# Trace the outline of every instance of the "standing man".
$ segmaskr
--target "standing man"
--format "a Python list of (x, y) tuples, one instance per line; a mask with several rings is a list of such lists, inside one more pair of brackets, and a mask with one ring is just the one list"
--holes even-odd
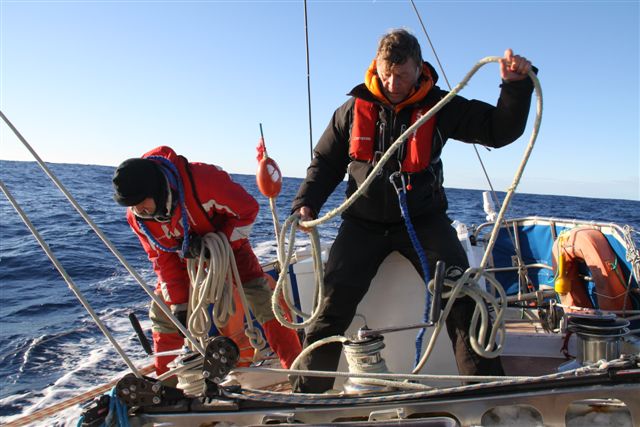
[[(288, 368), (299, 353), (301, 348), (296, 332), (281, 325), (275, 318), (271, 308), (271, 290), (249, 242), (248, 237), (259, 209), (258, 202), (218, 166), (201, 163), (191, 163), (168, 147), (158, 147), (138, 158), (127, 159), (117, 168), (113, 176), (114, 198), (118, 204), (128, 207), (127, 220), (138, 237), (152, 264), (158, 279), (156, 291), (178, 319), (186, 320), (190, 281), (187, 271), (185, 257), (189, 257), (189, 242), (212, 232), (223, 232), (229, 240), (251, 311), (261, 325), (271, 349), (277, 354), (283, 367)], [(173, 324), (153, 301), (150, 309), (155, 353), (182, 347), (184, 339)], [(167, 365), (175, 356), (156, 356), (156, 373), (161, 374), (168, 370)]]
[[(332, 335), (341, 335), (345, 332), (380, 265), (391, 252), (397, 251), (410, 260), (422, 278), (422, 268), (403, 221), (396, 192), (388, 177), (395, 172), (402, 172), (407, 183), (407, 201), (411, 220), (428, 259), (429, 269), (433, 271), (437, 260), (446, 262), (446, 278), (456, 280), (468, 266), (468, 260), (446, 213), (448, 205), (443, 186), (443, 168), (440, 154), (448, 138), (493, 147), (502, 147), (516, 140), (524, 131), (530, 106), (533, 85), (527, 74), (531, 68), (530, 62), (508, 49), (500, 62), (501, 90), (497, 106), (457, 96), (406, 140), (361, 197), (342, 214), (343, 221), (326, 263), (324, 308), (316, 322), (307, 331), (305, 346)], [(314, 150), (314, 157), (292, 206), (292, 212), (298, 212), (302, 220), (314, 219), (329, 196), (348, 172), (347, 198), (354, 193), (368, 176), (378, 160), (405, 130), (448, 93), (435, 86), (438, 77), (433, 66), (423, 61), (418, 40), (404, 29), (390, 31), (381, 38), (375, 58), (365, 73), (365, 81), (350, 92), (351, 98), (337, 109)], [(470, 297), (456, 301), (446, 323), (460, 375), (504, 375), (500, 359), (485, 359), (476, 354), (470, 346), (468, 331), (474, 306)], [(303, 360), (300, 369), (333, 371), (337, 369), (341, 344), (333, 343), (318, 348)], [(334, 378), (298, 377), (294, 380), (294, 390), (302, 392), (320, 393), (332, 388)]]

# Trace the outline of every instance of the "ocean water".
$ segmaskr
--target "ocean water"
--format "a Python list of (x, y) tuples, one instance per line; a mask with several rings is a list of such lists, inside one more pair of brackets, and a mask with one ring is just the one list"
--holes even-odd
[[(6, 199), (0, 196), (0, 424), (60, 402), (115, 378), (126, 367), (90, 318)], [(142, 350), (127, 318), (129, 312), (134, 311), (146, 329), (150, 326), (147, 316), (148, 297), (35, 163), (0, 161), (0, 178), (13, 194), (75, 283), (129, 356), (138, 366), (151, 363)], [(51, 163), (50, 168), (124, 256), (151, 287), (155, 283), (150, 264), (125, 219), (125, 210), (112, 201), (111, 177), (115, 168), (109, 167)], [(516, 217), (533, 215), (584, 219), (628, 224), (640, 232), (640, 202), (523, 194), (516, 194), (507, 216)], [(253, 175), (232, 175), (260, 202), (261, 210), (253, 230), (251, 241), (261, 262), (274, 258), (276, 245), (268, 200), (258, 193)], [(481, 191), (448, 189), (451, 217), (469, 225), (484, 222)], [(277, 205), (280, 222), (288, 217), (290, 202), (302, 180), (286, 177)], [(74, 425), (81, 409), (74, 407), (36, 425)], [(330, 242), (336, 235), (339, 219), (320, 228), (323, 241)], [(343, 183), (327, 202), (324, 211), (337, 207), (343, 201), (344, 187)], [(296, 244), (302, 247), (309, 242), (301, 233)]]

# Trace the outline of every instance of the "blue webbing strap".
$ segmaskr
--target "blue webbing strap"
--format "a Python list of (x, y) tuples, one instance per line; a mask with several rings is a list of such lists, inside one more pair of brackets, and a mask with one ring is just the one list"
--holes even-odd
[(160, 156), (150, 156), (146, 159), (157, 161), (163, 173), (168, 180), (171, 187), (176, 190), (181, 208), (181, 221), (184, 233), (184, 237), (181, 246), (169, 247), (162, 245), (149, 231), (145, 224), (136, 217), (137, 224), (147, 238), (151, 241), (153, 245), (165, 252), (178, 252), (182, 258), (187, 254), (189, 247), (189, 225), (185, 201), (183, 184), (178, 170), (172, 162), (165, 158)]
[[(394, 172), (389, 178), (397, 193), (402, 216), (406, 225), (407, 231), (413, 246), (419, 258), (423, 273), (423, 280), (425, 285), (426, 293), (425, 309), (423, 316), (423, 323), (427, 323), (431, 304), (431, 296), (428, 288), (428, 284), (431, 275), (425, 252), (418, 238), (410, 218), (406, 196), (406, 188), (404, 176), (399, 172)], [(419, 363), (421, 354), (423, 339), (426, 329), (422, 328), (418, 333), (415, 343), (416, 353), (414, 367)]]

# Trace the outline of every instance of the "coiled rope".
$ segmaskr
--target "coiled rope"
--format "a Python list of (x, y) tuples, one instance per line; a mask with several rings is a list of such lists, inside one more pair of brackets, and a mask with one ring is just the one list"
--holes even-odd
[[(225, 234), (221, 232), (208, 233), (201, 238), (198, 258), (187, 258), (187, 270), (190, 282), (187, 324), (188, 330), (198, 341), (201, 346), (206, 348), (212, 324), (219, 330), (228, 324), (229, 320), (236, 312), (233, 289), (235, 287), (240, 297), (244, 312), (245, 322), (244, 332), (254, 350), (254, 359), (258, 358), (260, 350), (265, 347), (265, 341), (259, 329), (255, 327), (250, 314), (248, 302), (241, 282), (233, 251)], [(203, 380), (202, 371), (202, 357), (198, 356), (195, 360), (185, 363), (179, 362), (176, 368), (166, 373), (172, 375), (176, 374), (178, 378), (178, 387), (189, 395), (197, 395), (202, 389)], [(210, 315), (209, 307), (213, 305)]]
[[(291, 328), (302, 328), (311, 323), (319, 314), (324, 294), (323, 275), (319, 241), (316, 227), (332, 219), (343, 212), (361, 196), (375, 178), (379, 171), (406, 139), (455, 97), (481, 67), (492, 62), (499, 62), (502, 58), (494, 56), (481, 59), (465, 76), (462, 81), (430, 110), (402, 133), (384, 154), (360, 187), (339, 207), (330, 211), (320, 218), (308, 221), (300, 221), (298, 214), (291, 215), (285, 222), (278, 243), (279, 258), (281, 262), (281, 270), (272, 299), (272, 305), (276, 318), (284, 325)], [(285, 293), (285, 288), (288, 284), (288, 268), (292, 259), (296, 231), (293, 225), (311, 229), (312, 253), (315, 270), (316, 296), (312, 314), (302, 314), (294, 307), (289, 308), (308, 320), (299, 323), (292, 323), (287, 320), (278, 305), (279, 295)], [(475, 282), (486, 265), (494, 245), (508, 206), (519, 182), (538, 135), (542, 116), (542, 92), (539, 81), (533, 71), (529, 71), (528, 75), (532, 80), (537, 99), (536, 106), (536, 115), (531, 136), (523, 157), (497, 217), (479, 269), (470, 269), (461, 277), (451, 293), (452, 297), (463, 296), (462, 287), (469, 288), (471, 283)], [(494, 296), (482, 297), (472, 292), (469, 294), (476, 302), (470, 333), (473, 349), (486, 357), (496, 357), (502, 349), (501, 341), (504, 335), (504, 328), (500, 327), (502, 320), (495, 322), (489, 340), (485, 342), (485, 338), (488, 324), (483, 323), (478, 338), (474, 337), (479, 315), (483, 321), (490, 319), (481, 299), (487, 299), (494, 305)], [(455, 298), (450, 298), (439, 324), (443, 323), (450, 310)], [(501, 299), (500, 304), (506, 306), (506, 295), (499, 291)], [(287, 226), (290, 230), (288, 244), (285, 240)], [(424, 352), (423, 361), (428, 357), (429, 352)], [(495, 289), (500, 289), (499, 284), (492, 283)], [(465, 286), (468, 280), (469, 285)]]
[[(224, 328), (236, 310), (233, 298), (233, 287), (235, 286), (243, 306), (246, 327), (245, 333), (254, 349), (258, 351), (265, 346), (265, 342), (259, 329), (254, 326), (249, 309), (248, 302), (240, 278), (233, 251), (224, 232), (208, 233), (201, 238), (200, 254), (198, 259), (187, 259), (187, 269), (191, 284), (187, 325), (189, 330), (199, 341), (204, 348), (213, 322), (218, 329)], [(213, 304), (212, 316), (209, 316), (209, 304)]]
[[(436, 340), (444, 325), (444, 321), (448, 316), (456, 299), (468, 296), (474, 300), (475, 306), (469, 330), (470, 343), (474, 351), (479, 355), (485, 358), (495, 358), (502, 352), (504, 343), (505, 333), (504, 311), (507, 304), (507, 298), (506, 293), (498, 281), (491, 275), (479, 268), (470, 268), (456, 281), (445, 280), (444, 285), (452, 289), (447, 292), (443, 292), (442, 297), (449, 299), (432, 335), (422, 358), (413, 371), (414, 374), (420, 371), (424, 366), (434, 348)], [(482, 277), (499, 295), (499, 299), (494, 297), (495, 292), (488, 292), (482, 289), (477, 283)], [(491, 326), (491, 332), (487, 339), (487, 333), (491, 319), (487, 305), (491, 307), (496, 314), (495, 318)], [(431, 293), (435, 285), (432, 280), (429, 284)], [(478, 330), (478, 320), (481, 324)], [(473, 332), (478, 331), (477, 335)]]

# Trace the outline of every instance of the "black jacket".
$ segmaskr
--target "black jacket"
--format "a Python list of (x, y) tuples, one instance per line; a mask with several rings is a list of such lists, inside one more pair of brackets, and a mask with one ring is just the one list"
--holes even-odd
[[(530, 78), (515, 82), (503, 82), (497, 107), (478, 100), (469, 100), (457, 95), (437, 113), (433, 141), (431, 164), (426, 170), (408, 175), (412, 188), (406, 195), (410, 214), (413, 220), (437, 212), (446, 212), (447, 202), (443, 186), (443, 168), (440, 156), (442, 148), (449, 138), (469, 143), (476, 143), (495, 148), (504, 146), (516, 140), (524, 131), (530, 107), (533, 85)], [(380, 136), (380, 125), (377, 126), (375, 147), (383, 147), (384, 152), (410, 124), (413, 107), (432, 106), (449, 93), (435, 85), (422, 100), (395, 113), (391, 107), (378, 101), (363, 83), (349, 93), (351, 98), (335, 111), (329, 124), (314, 150), (314, 157), (307, 171), (307, 176), (301, 185), (292, 205), (292, 213), (303, 206), (309, 206), (316, 215), (348, 171), (347, 198), (351, 195), (366, 178), (374, 166), (369, 162), (353, 160), (349, 158), (349, 144), (355, 98), (361, 98), (379, 105), (379, 123), (384, 123), (384, 137)], [(401, 147), (386, 164), (383, 172), (372, 182), (367, 191), (344, 212), (343, 216), (375, 223), (394, 224), (402, 221), (397, 195), (389, 179), (390, 174), (398, 169), (404, 151)], [(437, 82), (437, 73), (428, 63), (432, 76)]]

